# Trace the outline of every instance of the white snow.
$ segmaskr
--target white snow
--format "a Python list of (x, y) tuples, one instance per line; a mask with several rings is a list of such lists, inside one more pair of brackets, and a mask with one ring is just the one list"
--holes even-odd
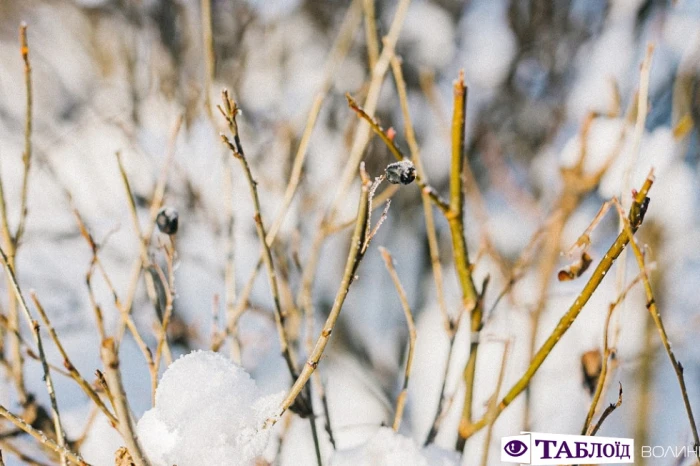
[(268, 417), (275, 415), (283, 393), (264, 396), (245, 370), (219, 354), (208, 351), (195, 351), (175, 361), (164, 374), (157, 389), (155, 407), (145, 413), (138, 423), (137, 430), (142, 447), (153, 465), (166, 465), (193, 466), (207, 464), (238, 466), (253, 464), (256, 457), (262, 454), (268, 441), (270, 430), (261, 428)]
[(387, 466), (454, 466), (459, 464), (459, 455), (455, 452), (443, 450), (434, 446), (421, 449), (409, 438), (403, 436), (386, 427), (380, 427), (368, 442), (357, 448), (336, 451), (331, 460), (331, 466), (356, 466), (360, 465)]

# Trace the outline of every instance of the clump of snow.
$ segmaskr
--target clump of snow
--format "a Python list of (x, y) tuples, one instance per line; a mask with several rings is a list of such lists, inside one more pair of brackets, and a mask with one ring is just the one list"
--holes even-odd
[(177, 360), (166, 371), (157, 389), (155, 407), (145, 413), (138, 423), (137, 432), (144, 451), (153, 465), (195, 466), (204, 464), (238, 466), (253, 464), (256, 457), (262, 454), (268, 441), (270, 429), (262, 429), (265, 420), (276, 413), (283, 393), (264, 396), (245, 370), (219, 354), (208, 351), (195, 351)]
[(368, 442), (359, 447), (346, 450), (338, 450), (331, 459), (331, 466), (352, 466), (363, 465), (386, 466), (455, 466), (459, 464), (459, 455), (455, 452), (447, 451), (433, 445), (422, 449), (417, 446), (412, 439), (403, 436), (386, 427), (382, 427), (372, 436)]

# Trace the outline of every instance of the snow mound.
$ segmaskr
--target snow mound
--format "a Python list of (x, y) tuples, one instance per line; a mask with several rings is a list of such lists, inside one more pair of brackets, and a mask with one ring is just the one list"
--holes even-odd
[(270, 429), (261, 429), (267, 418), (275, 415), (284, 393), (263, 396), (253, 380), (245, 370), (219, 354), (208, 351), (195, 351), (178, 359), (165, 372), (157, 389), (155, 407), (145, 413), (138, 423), (137, 432), (145, 453), (154, 466), (164, 465), (195, 466), (199, 465), (246, 466), (254, 463), (254, 459), (262, 453), (268, 441)]
[(433, 445), (426, 448), (421, 449), (409, 438), (401, 435), (386, 427), (382, 427), (371, 438), (368, 442), (356, 448), (337, 451), (331, 459), (331, 466), (455, 466), (459, 464), (459, 455), (455, 452), (443, 450)]

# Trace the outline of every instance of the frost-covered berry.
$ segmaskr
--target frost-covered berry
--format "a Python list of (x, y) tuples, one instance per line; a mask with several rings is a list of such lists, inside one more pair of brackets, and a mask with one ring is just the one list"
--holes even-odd
[(413, 182), (416, 177), (416, 170), (414, 164), (408, 160), (402, 160), (402, 161), (389, 164), (386, 168), (386, 177), (389, 182), (393, 184), (402, 184), (407, 185)]
[(159, 212), (156, 219), (156, 223), (159, 231), (165, 234), (172, 235), (176, 234), (178, 229), (178, 220), (179, 216), (177, 210), (171, 207), (163, 207)]

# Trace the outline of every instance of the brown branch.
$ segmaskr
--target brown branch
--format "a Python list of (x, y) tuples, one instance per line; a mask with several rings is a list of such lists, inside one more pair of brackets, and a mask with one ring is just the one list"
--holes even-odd
[[(361, 107), (357, 103), (348, 93), (346, 97), (349, 107), (357, 113), (359, 117), (363, 119), (368, 123), (370, 127), (380, 138), (389, 149), (397, 160), (401, 161), (406, 158), (393, 139), (388, 136), (385, 130), (381, 127), (377, 121), (373, 118)], [(447, 202), (440, 197), (436, 190), (426, 184), (420, 176), (417, 176), (415, 182), (421, 189), (422, 193), (428, 196), (435, 205), (444, 213), (449, 212), (449, 206)]]
[(117, 425), (117, 419), (109, 410), (92, 387), (91, 384), (84, 379), (72, 363), (68, 355), (48, 317), (36, 294), (32, 291), (30, 296), (50, 336), (63, 359), (64, 366), (68, 371), (69, 376), (74, 379), (83, 391), (105, 415), (113, 425)]
[(603, 358), (602, 365), (598, 381), (586, 419), (580, 435), (590, 435), (591, 424), (594, 416), (605, 385), (608, 372), (609, 360), (613, 355), (615, 350), (610, 347), (609, 338), (611, 318), (614, 311), (622, 301), (623, 302), (629, 292), (635, 285), (641, 281), (642, 275), (640, 274), (633, 280), (614, 302), (610, 303), (604, 327), (603, 348)]
[(61, 446), (46, 436), (42, 431), (35, 429), (29, 424), (19, 417), (8, 411), (4, 406), (0, 405), (0, 416), (3, 416), (18, 428), (33, 437), (41, 444), (58, 454), (66, 457), (71, 463), (81, 466), (90, 466), (77, 454), (72, 452), (66, 448)]
[[(369, 194), (372, 183), (364, 172), (364, 167), (360, 167), (363, 175), (362, 187), (355, 227), (351, 241), (343, 277), (331, 310), (324, 326), (306, 363), (280, 408), (280, 414), (284, 413), (294, 402), (317, 367), (321, 357), (329, 340), (352, 283), (355, 279), (357, 270), (364, 255), (362, 246), (365, 240), (369, 215)], [(268, 420), (268, 424), (274, 423), (274, 420)]]
[[(483, 325), (483, 309), (482, 301), (476, 290), (472, 276), (465, 236), (464, 221), (463, 172), (465, 153), (465, 119), (467, 95), (467, 88), (464, 82), (464, 75), (463, 70), (454, 84), (454, 96), (452, 126), (452, 150), (450, 180), (450, 211), (447, 217), (452, 239), (454, 262), (462, 293), (462, 305), (464, 309), (471, 310), (470, 322), (471, 340), (469, 357), (465, 367), (463, 376), (466, 386), (464, 403), (460, 425), (469, 425), (472, 421), (472, 407), (477, 355), (480, 331)], [(456, 448), (460, 453), (464, 448), (466, 438), (462, 436), (460, 427)]]
[[(658, 330), (662, 343), (675, 372), (678, 382), (695, 444), (696, 451), (700, 446), (700, 439), (689, 399), (683, 374), (683, 367), (676, 357), (672, 349), (662, 320), (654, 296), (650, 280), (646, 272), (644, 257), (634, 237), (636, 229), (632, 216), (629, 218), (625, 217), (620, 203), (614, 201), (619, 213), (622, 213), (623, 232), (627, 237), (635, 257), (642, 276), (642, 280), (647, 301), (646, 306)], [(635, 214), (643, 217), (646, 206), (645, 202), (643, 209)], [(631, 208), (631, 212), (636, 211), (634, 203)], [(641, 193), (636, 196), (638, 200)]]
[[(57, 442), (60, 447), (65, 448), (66, 444), (66, 437), (62, 425), (56, 397), (55, 389), (46, 357), (40, 333), (40, 327), (38, 321), (32, 320), (32, 329), (39, 353), (48, 394), (50, 399), (52, 415)], [(61, 465), (65, 466), (67, 462), (65, 453), (59, 453)]]
[(105, 378), (110, 391), (114, 399), (115, 410), (118, 420), (118, 429), (130, 453), (135, 466), (148, 466), (148, 462), (145, 458), (141, 450), (135, 431), (123, 385), (119, 368), (119, 361), (114, 340), (111, 337), (102, 342), (101, 351), (101, 355), (105, 370)]
[(236, 118), (239, 111), (237, 104), (231, 98), (227, 90), (222, 91), (223, 107), (217, 106), (221, 113), (227, 121), (232, 140), (222, 134), (221, 138), (224, 144), (231, 150), (232, 154), (241, 164), (249, 186), (255, 213), (254, 217), (256, 229), (262, 248), (263, 258), (267, 271), (269, 285), (273, 300), (275, 317), (281, 352), (284, 358), (292, 378), (296, 378), (297, 370), (291, 350), (285, 326), (286, 313), (282, 311), (277, 280), (271, 250), (266, 240), (266, 230), (263, 221), (257, 187), (257, 183), (254, 179), (240, 140)]
[(33, 97), (31, 76), (32, 70), (29, 58), (29, 48), (27, 40), (27, 25), (23, 22), (20, 27), (20, 41), (21, 53), (24, 64), (24, 71), (26, 94), (25, 135), (24, 145), (25, 145), (22, 159), (24, 165), (20, 203), (20, 218), (14, 238), (15, 245), (19, 244), (24, 233), (27, 214), (28, 184), (29, 174), (31, 165), (32, 145), (31, 137), (32, 133), (33, 105)]
[[(454, 319), (449, 315), (444, 295), (444, 290), (438, 243), (430, 197), (425, 190), (421, 190), (421, 195), (425, 219), (427, 237), (438, 304), (443, 315), (444, 325), (449, 337), (454, 331)], [(402, 74), (400, 59), (393, 55), (391, 64), (404, 120), (404, 132), (410, 151), (412, 160), (416, 167), (417, 178), (425, 180), (426, 178), (420, 153), (410, 115), (405, 81)]]
[(489, 418), (487, 433), (484, 443), (482, 459), (482, 466), (488, 466), (488, 459), (494, 424), (496, 417), (495, 411), (496, 413), (497, 402), (505, 375), (505, 371), (507, 363), (507, 359), (510, 349), (511, 341), (507, 339), (504, 343), (503, 355), (502, 356), (498, 379), (494, 393), (489, 401), (487, 411), (487, 415)]
[(393, 263), (393, 259), (389, 251), (382, 247), (378, 247), (396, 290), (403, 309), (409, 333), (409, 341), (404, 378), (402, 389), (397, 399), (395, 415), (393, 425), (393, 430), (398, 432), (402, 417), (406, 400), (408, 384), (410, 376), (413, 359), (416, 337), (416, 330), (413, 317), (406, 293), (401, 283)]
[(606, 418), (617, 408), (622, 404), (622, 398), (623, 390), (620, 382), (619, 388), (619, 392), (618, 399), (616, 403), (611, 403), (604, 411), (601, 416), (599, 420), (593, 429), (590, 435), (594, 437), (601, 427)]
[[(598, 265), (587, 283), (570, 308), (564, 315), (550, 335), (535, 354), (529, 366), (521, 378), (516, 382), (499, 403), (496, 413), (496, 417), (500, 415), (513, 400), (527, 388), (531, 380), (555, 346), (570, 327), (614, 263), (629, 242), (629, 238), (626, 231), (622, 231), (618, 236)], [(653, 170), (649, 175), (641, 189), (637, 194), (629, 214), (631, 227), (633, 232), (641, 225), (644, 215), (644, 207), (647, 202), (647, 194), (653, 183)], [(472, 424), (465, 423), (460, 424), (460, 436), (466, 439), (485, 426), (489, 422), (486, 416)]]

